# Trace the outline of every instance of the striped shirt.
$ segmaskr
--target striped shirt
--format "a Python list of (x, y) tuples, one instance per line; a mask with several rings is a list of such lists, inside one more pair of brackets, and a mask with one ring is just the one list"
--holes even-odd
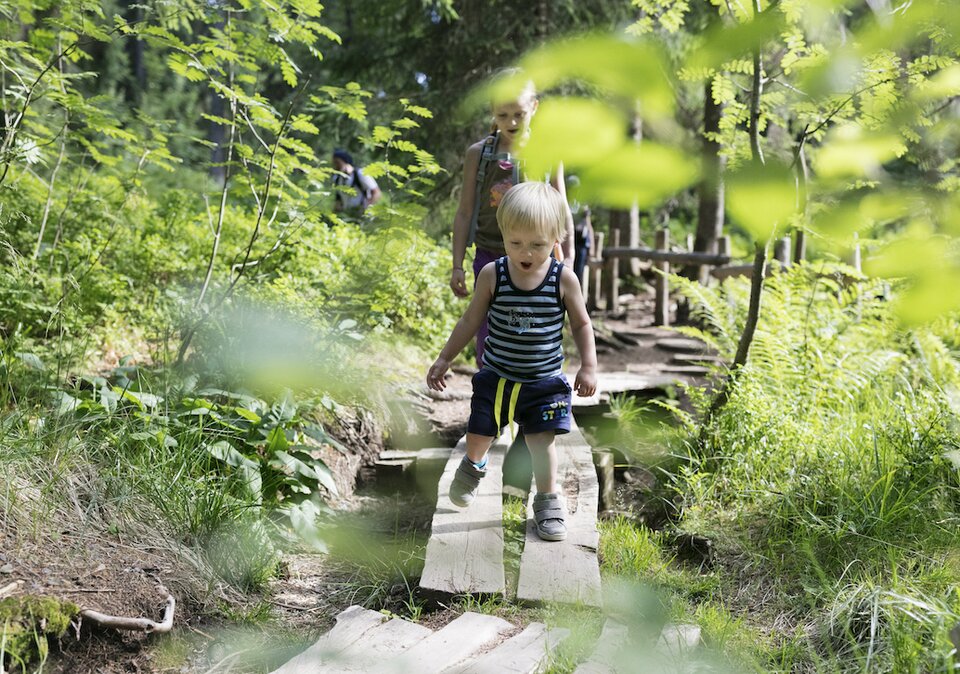
[(496, 282), (488, 316), (489, 334), (485, 343), (483, 365), (505, 379), (525, 383), (560, 375), (563, 361), (562, 344), (562, 333), (565, 311), (560, 292), (561, 263), (554, 259), (550, 259), (550, 267), (543, 281), (537, 288), (528, 291), (515, 288), (510, 277), (506, 255), (496, 261)]

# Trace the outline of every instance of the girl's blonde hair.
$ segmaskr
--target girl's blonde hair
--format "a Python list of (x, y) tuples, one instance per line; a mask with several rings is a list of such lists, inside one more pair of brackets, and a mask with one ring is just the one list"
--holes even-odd
[(497, 218), (499, 229), (506, 239), (510, 232), (519, 231), (536, 233), (552, 241), (563, 241), (566, 233), (567, 204), (562, 195), (551, 185), (541, 182), (528, 182), (515, 185), (504, 194), (497, 210)]
[[(489, 90), (491, 96), (490, 101), (491, 109), (495, 110), (498, 105), (515, 101), (523, 108), (530, 109), (536, 104), (538, 99), (535, 85), (532, 80), (524, 79), (523, 72), (520, 68), (511, 67), (498, 70), (492, 77)], [(492, 122), (491, 132), (496, 131), (496, 123)]]

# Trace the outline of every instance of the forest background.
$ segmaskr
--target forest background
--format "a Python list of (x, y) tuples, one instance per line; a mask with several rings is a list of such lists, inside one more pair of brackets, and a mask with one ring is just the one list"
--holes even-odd
[[(664, 225), (710, 252), (722, 230), (734, 235), (734, 252), (762, 265), (771, 239), (790, 235), (807, 261), (784, 273), (706, 288), (676, 276), (698, 327), (689, 327), (734, 363), (717, 398), (692, 389), (695, 414), (680, 412), (662, 451), (633, 456), (661, 472), (672, 529), (712, 539), (718, 567), (705, 576), (673, 564), (663, 534), (621, 521), (604, 531), (604, 573), (653, 583), (670, 598), (670, 609), (703, 625), (719, 662), (766, 671), (948, 671), (956, 660), (950, 631), (959, 623), (957, 509), (960, 266), (957, 260), (960, 14), (949, 2), (656, 0), (525, 3), (409, 0), (341, 2), (66, 2), (0, 1), (0, 332), (2, 336), (0, 444), (4, 551), (63, 546), (50, 535), (52, 521), (67, 521), (74, 530), (167, 541), (199, 581), (178, 588), (199, 616), (228, 613), (209, 587), (256, 593), (275, 572), (284, 545), (328, 546), (326, 503), (340, 491), (328, 464), (367, 418), (389, 425), (391, 401), (444, 339), (460, 310), (449, 289), (449, 228), (458, 197), (463, 149), (487, 130), (488, 76), (518, 62), (544, 95), (523, 158), (532, 173), (561, 161), (580, 179), (572, 197), (600, 208), (599, 229), (619, 228), (632, 244)], [(332, 210), (330, 152), (347, 147), (386, 194), (361, 220), (341, 219)], [(863, 247), (866, 277), (842, 265), (856, 243)], [(627, 438), (633, 418), (628, 408), (620, 418)]]

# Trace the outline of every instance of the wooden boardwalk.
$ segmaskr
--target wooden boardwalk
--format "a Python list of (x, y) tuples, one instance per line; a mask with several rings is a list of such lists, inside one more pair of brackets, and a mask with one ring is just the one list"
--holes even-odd
[[(553, 650), (569, 635), (569, 631), (534, 622), (522, 629), (498, 617), (469, 612), (463, 614), (436, 631), (420, 625), (357, 606), (352, 606), (338, 614), (335, 626), (310, 647), (277, 669), (272, 674), (370, 673), (375, 674), (530, 674), (541, 671)], [(607, 620), (591, 652), (573, 674), (627, 674), (638, 671), (679, 673), (698, 670), (683, 666), (691, 663), (689, 656), (700, 644), (700, 629), (691, 625), (667, 625), (657, 638), (651, 635), (636, 640), (626, 626)]]
[[(518, 599), (529, 602), (579, 602), (594, 606), (601, 605), (599, 564), (597, 558), (598, 535), (597, 526), (598, 483), (590, 449), (574, 421), (572, 432), (558, 437), (558, 482), (565, 487), (568, 535), (566, 541), (544, 542), (537, 537), (532, 517), (533, 490), (529, 495), (527, 532), (520, 567)], [(467, 508), (456, 508), (446, 494), (465, 449), (465, 439), (461, 441), (450, 455), (438, 487), (438, 498), (420, 586), (424, 590), (449, 594), (468, 593), (473, 594), (506, 593), (503, 559), (502, 502), (502, 463), (510, 437), (505, 432), (491, 449), (487, 475), (482, 481), (476, 500)]]
[[(522, 629), (498, 617), (466, 612), (436, 631), (354, 605), (337, 616), (337, 624), (315, 644), (277, 670), (273, 674), (304, 674), (322, 672), (509, 673), (533, 673), (541, 670), (553, 649), (569, 635), (566, 629), (552, 629), (535, 622)], [(447, 494), (454, 473), (465, 451), (465, 438), (453, 449), (425, 449), (417, 452), (413, 471), (419, 488), (429, 493), (437, 483), (437, 500), (420, 588), (442, 594), (506, 594), (502, 517), (502, 467), (510, 439), (509, 432), (496, 441), (490, 451), (488, 467), (475, 501), (467, 508), (454, 507)], [(591, 450), (574, 421), (572, 432), (557, 438), (558, 476), (566, 500), (568, 536), (563, 542), (543, 542), (537, 537), (532, 517), (533, 488), (527, 504), (528, 521), (519, 572), (517, 600), (530, 603), (555, 602), (601, 607), (602, 599), (597, 549), (599, 542), (597, 523), (599, 484)], [(634, 672), (641, 663), (646, 671), (691, 671), (689, 653), (699, 645), (699, 628), (692, 625), (667, 625), (656, 639), (651, 635), (635, 640), (626, 626), (607, 620), (592, 652), (578, 665), (575, 674), (612, 674)], [(611, 392), (648, 391), (676, 383), (683, 375), (660, 373), (600, 373), (600, 385), (607, 399)], [(678, 339), (657, 346), (681, 354), (694, 352), (694, 345)], [(595, 400), (580, 400), (578, 407), (602, 404), (599, 393)], [(394, 462), (408, 461), (410, 457), (391, 457)]]
[(272, 674), (314, 674), (325, 672), (413, 673), (417, 674), (452, 673), (465, 674), (528, 673), (537, 672), (551, 651), (569, 633), (562, 629), (549, 629), (541, 623), (532, 623), (522, 630), (501, 618), (475, 613), (465, 613), (437, 631), (357, 606), (352, 606), (338, 615), (336, 625), (312, 646), (276, 670)]
[(558, 483), (565, 486), (568, 536), (564, 541), (554, 542), (543, 541), (537, 537), (532, 508), (535, 486), (531, 491), (528, 503), (526, 536), (521, 559), (517, 598), (526, 602), (551, 602), (582, 603), (592, 606), (600, 606), (602, 602), (599, 566), (597, 555), (599, 540), (597, 521), (599, 486), (590, 448), (574, 421), (570, 434), (557, 436), (558, 472)]
[(438, 496), (420, 586), (424, 590), (452, 594), (465, 593), (504, 594), (506, 589), (503, 559), (502, 496), (502, 465), (510, 435), (504, 434), (494, 443), (489, 453), (487, 474), (481, 482), (476, 498), (468, 508), (455, 507), (449, 500), (448, 491), (455, 472), (466, 450), (464, 437), (451, 453), (438, 485)]

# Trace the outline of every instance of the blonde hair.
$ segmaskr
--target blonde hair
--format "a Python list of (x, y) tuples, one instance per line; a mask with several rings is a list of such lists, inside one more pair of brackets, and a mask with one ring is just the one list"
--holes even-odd
[[(489, 87), (490, 97), (490, 107), (494, 112), (499, 105), (515, 102), (528, 111), (536, 106), (538, 99), (536, 88), (532, 80), (526, 78), (520, 68), (511, 67), (498, 70), (491, 78)], [(496, 123), (492, 122), (491, 132), (496, 131)]]
[(521, 69), (516, 67), (509, 67), (498, 70), (490, 79), (490, 104), (494, 107), (500, 104), (516, 101), (525, 107), (534, 103), (537, 98), (536, 88), (533, 81), (526, 77)]
[(510, 232), (518, 231), (535, 232), (551, 240), (562, 241), (566, 233), (567, 204), (562, 195), (551, 185), (541, 182), (526, 182), (515, 185), (504, 194), (497, 210), (497, 222), (502, 235), (506, 238)]

